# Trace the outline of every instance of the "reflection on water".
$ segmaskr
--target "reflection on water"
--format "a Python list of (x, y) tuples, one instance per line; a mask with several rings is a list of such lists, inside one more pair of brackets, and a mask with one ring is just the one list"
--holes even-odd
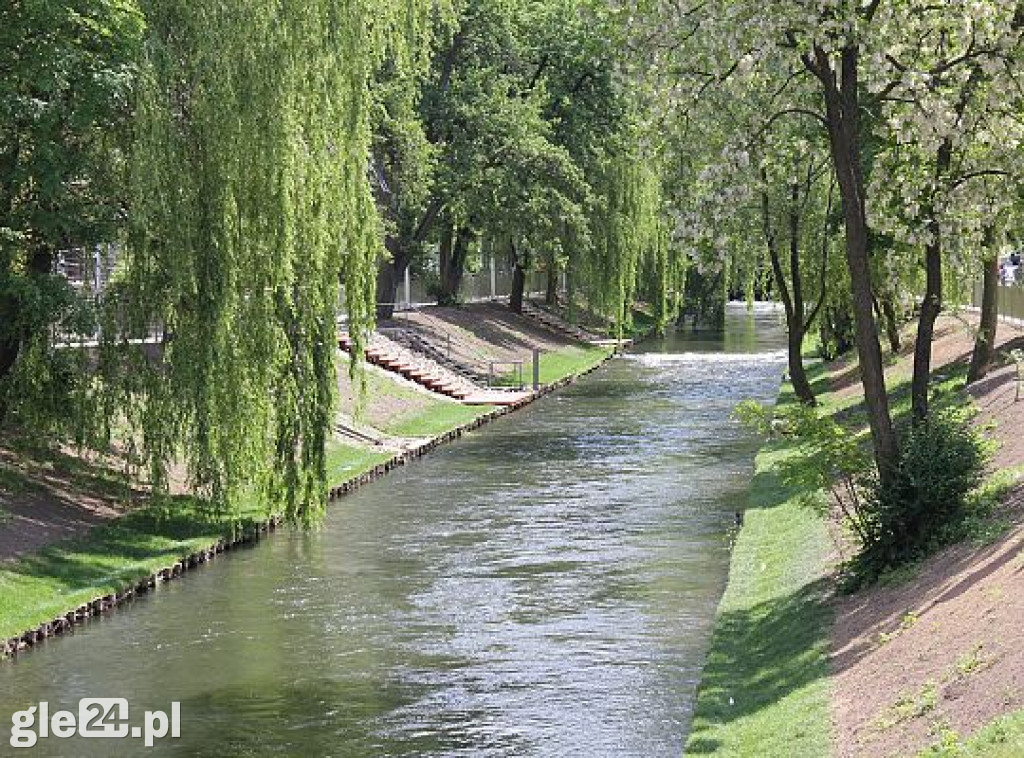
[[(784, 340), (775, 312), (731, 309), (726, 333), (676, 333), (613, 362), (578, 385), (490, 426), (341, 501), (319, 533), (282, 533), (251, 551), (233, 554), (68, 637), (0, 667), (0, 744), (7, 745), (10, 712), (41, 700), (65, 707), (92, 695), (128, 697), (139, 724), (143, 709), (168, 709), (170, 701), (182, 702), (182, 738), (160, 742), (151, 753), (190, 756), (292, 755), (297, 756), (675, 756), (681, 752), (710, 626), (727, 570), (727, 531), (749, 480), (754, 442), (728, 418), (731, 408), (745, 396), (771, 400), (778, 388)], [(38, 744), (33, 755), (130, 755), (141, 750), (138, 741), (49, 739)]]

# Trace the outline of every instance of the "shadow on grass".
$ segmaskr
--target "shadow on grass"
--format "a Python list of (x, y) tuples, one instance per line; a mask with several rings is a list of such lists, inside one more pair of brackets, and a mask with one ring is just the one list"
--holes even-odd
[(20, 435), (17, 431), (2, 429), (2, 433), (8, 438), (0, 448), (0, 483), (17, 494), (44, 493), (57, 496), (61, 493), (74, 491), (77, 495), (100, 499), (125, 497), (127, 495), (140, 494), (141, 490), (131, 488), (123, 472), (112, 467), (108, 462), (88, 460), (57, 449), (48, 444), (44, 445), (36, 444)]
[(746, 718), (769, 706), (775, 706), (790, 694), (828, 676), (827, 641), (822, 632), (830, 617), (826, 603), (830, 588), (827, 579), (818, 579), (794, 593), (720, 615), (703, 676), (692, 736), (687, 747), (687, 754), (713, 754), (722, 747), (721, 742), (704, 731)]
[(0, 637), (18, 634), (99, 595), (115, 592), (155, 571), (240, 530), (253, 527), (261, 515), (255, 512), (235, 515), (218, 512), (193, 498), (170, 498), (97, 527), (81, 537), (56, 542), (24, 557), (0, 563), (0, 583), (4, 588), (0, 601)]

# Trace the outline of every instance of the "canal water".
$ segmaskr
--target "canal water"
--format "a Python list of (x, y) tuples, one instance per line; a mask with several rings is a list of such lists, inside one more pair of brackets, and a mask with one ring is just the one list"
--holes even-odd
[(784, 336), (777, 311), (730, 308), (725, 333), (679, 331), (615, 360), (582, 381), (384, 478), (333, 505), (323, 528), (315, 533), (281, 532), (252, 550), (235, 552), (92, 624), (0, 666), (0, 754), (8, 754), (12, 712), (46, 700), (51, 713), (88, 697), (127, 698), (131, 724), (142, 725), (144, 711), (180, 706), (180, 736), (144, 750), (141, 739), (45, 738), (24, 754), (54, 756), (172, 755), (177, 756), (679, 756), (684, 742), (713, 618), (726, 579), (730, 532), (749, 483), (756, 441), (729, 417), (734, 404), (745, 398), (774, 399), (784, 366)]

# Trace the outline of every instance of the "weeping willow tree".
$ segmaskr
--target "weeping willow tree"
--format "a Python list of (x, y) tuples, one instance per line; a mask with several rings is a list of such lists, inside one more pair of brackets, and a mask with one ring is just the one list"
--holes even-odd
[[(158, 490), (166, 487), (171, 464), (186, 465), (192, 489), (219, 507), (231, 510), (255, 501), (297, 520), (311, 521), (321, 511), (326, 495), (325, 444), (334, 414), (337, 304), (342, 284), (352, 335), (358, 343), (372, 320), (374, 268), (381, 232), (367, 181), (369, 79), (383, 55), (409, 66), (422, 62), (421, 39), (430, 26), (431, 0), (142, 0), (148, 31), (139, 80), (132, 175), (130, 224), (122, 283), (112, 298), (104, 353), (105, 401), (129, 425), (129, 435)], [(151, 361), (125, 343), (152, 323), (163, 325), (162, 359)]]
[(651, 299), (659, 327), (667, 324), (677, 303), (676, 295), (686, 272), (671, 254), (667, 220), (664, 213), (662, 188), (656, 162), (642, 155), (636, 139), (632, 149), (621, 152), (607, 161), (595, 188), (600, 198), (592, 215), (592, 244), (574, 259), (574, 276), (593, 308), (612, 318), (619, 339), (633, 324), (633, 307), (639, 292)]

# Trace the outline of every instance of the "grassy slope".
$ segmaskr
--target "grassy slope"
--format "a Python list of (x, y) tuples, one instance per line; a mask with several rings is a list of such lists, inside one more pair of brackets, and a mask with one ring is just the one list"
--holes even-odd
[[(543, 354), (540, 359), (540, 384), (549, 384), (568, 376), (578, 375), (602, 363), (613, 352), (607, 347), (581, 346), (564, 347), (554, 352)], [(533, 379), (531, 375), (524, 378), (529, 382)]]
[(444, 402), (437, 403), (421, 410), (414, 414), (396, 419), (383, 426), (382, 430), (392, 435), (407, 437), (422, 437), (435, 436), (468, 423), (493, 409), (493, 406), (467, 406), (456, 403)]
[[(0, 638), (15, 636), (101, 595), (112, 593), (191, 553), (204, 549), (232, 530), (254, 523), (268, 514), (253, 511), (231, 516), (205, 513), (193, 500), (179, 498), (163, 506), (151, 505), (90, 531), (86, 536), (56, 543), (30, 556), (0, 565)], [(382, 425), (389, 434), (413, 436), (433, 436), (457, 427), (488, 411), (490, 407), (468, 407), (424, 396), (380, 376), (370, 390), (417, 395), (416, 407), (409, 413), (393, 415)], [(391, 457), (388, 453), (331, 442), (328, 451), (328, 480), (332, 485), (353, 478)], [(594, 366), (608, 354), (604, 349), (569, 348), (551, 356), (546, 381), (553, 381)]]
[[(434, 436), (469, 422), (491, 409), (487, 407), (466, 407), (454, 401), (441, 398), (394, 381), (382, 372), (368, 369), (365, 375), (366, 386), (361, 409), (357, 418), (361, 422), (393, 436)], [(348, 397), (342, 399), (352, 402)], [(347, 389), (346, 394), (352, 391)]]
[(788, 441), (767, 445), (758, 456), (743, 528), (740, 532), (732, 556), (729, 584), (722, 600), (699, 692), (693, 727), (687, 746), (687, 754), (800, 758), (821, 758), (829, 753), (828, 632), (831, 616), (823, 597), (830, 541), (824, 519), (798, 501), (796, 492), (787, 488), (773, 469), (781, 457), (794, 454)]
[[(723, 597), (702, 682), (687, 753), (790, 758), (828, 756), (831, 750), (827, 651), (831, 615), (826, 604), (829, 537), (823, 518), (799, 503), (772, 470), (780, 457), (793, 454), (792, 444), (784, 440), (766, 445), (758, 456), (745, 521), (734, 550), (728, 587)], [(867, 443), (866, 415), (859, 394), (840, 400), (828, 392), (824, 370), (819, 366), (810, 371), (824, 413), (837, 413)], [(1024, 742), (1024, 715), (998, 723), (991, 734), (980, 735), (977, 752), (964, 751), (963, 756), (1024, 756), (1017, 746)], [(966, 369), (962, 366), (940, 367), (932, 377), (935, 406), (970, 402), (957, 388), (962, 387)], [(909, 378), (905, 372), (890, 377), (889, 388), (894, 421), (906, 424), (910, 410)], [(987, 522), (982, 514), (982, 529), (997, 530), (1000, 524)], [(794, 401), (788, 388), (780, 398), (780, 403)], [(956, 751), (926, 755), (960, 756)]]
[(205, 514), (192, 501), (178, 500), (166, 506), (153, 505), (94, 529), (85, 537), (55, 543), (37, 553), (4, 565), (0, 570), (0, 639), (13, 636), (78, 606), (98, 596), (114, 592), (193, 552), (206, 548), (236, 526), (243, 526), (255, 519), (258, 513), (241, 514), (237, 520)]
[(392, 457), (392, 453), (374, 450), (332, 441), (328, 443), (327, 456), (327, 476), (329, 485), (334, 486), (358, 476), (363, 473), (388, 460)]

